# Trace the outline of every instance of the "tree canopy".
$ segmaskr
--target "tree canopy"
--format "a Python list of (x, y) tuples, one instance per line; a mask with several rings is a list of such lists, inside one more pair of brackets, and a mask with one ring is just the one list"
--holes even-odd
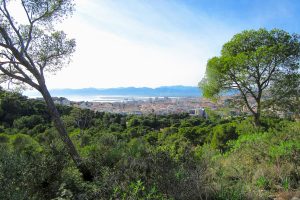
[[(46, 103), (48, 110), (59, 133), (61, 138), (78, 169), (82, 172), (85, 179), (91, 180), (92, 176), (78, 153), (67, 132), (59, 113), (47, 88), (45, 78), (45, 73), (53, 73), (60, 69), (70, 61), (70, 57), (75, 49), (75, 40), (67, 38), (66, 34), (62, 31), (58, 31), (54, 29), (54, 23), (62, 20), (71, 13), (74, 7), (73, 0), (22, 0), (18, 1), (0, 0), (0, 81), (30, 86), (41, 93)], [(17, 13), (14, 8), (18, 6), (22, 8), (23, 13)], [(21, 15), (26, 20), (19, 20)]]
[(224, 44), (220, 56), (212, 58), (208, 61), (205, 76), (199, 85), (203, 91), (204, 96), (211, 98), (216, 97), (224, 91), (231, 89), (237, 89), (248, 109), (253, 115), (257, 124), (259, 124), (259, 119), (263, 108), (268, 108), (276, 103), (282, 98), (287, 99), (287, 97), (294, 95), (299, 87), (299, 71), (300, 65), (299, 61), (300, 55), (300, 36), (296, 34), (290, 34), (282, 30), (274, 29), (269, 31), (265, 29), (248, 30), (235, 35), (230, 41)]
[[(53, 25), (56, 21), (62, 20), (66, 15), (70, 14), (73, 8), (72, 0), (66, 0), (62, 1), (58, 0), (52, 0), (48, 1), (44, 0), (38, 1), (31, 1), (27, 0), (17, 1), (1, 0), (0, 4), (0, 56), (1, 60), (0, 65), (1, 77), (2, 81), (8, 81), (15, 83), (25, 83), (38, 90), (41, 90), (40, 85), (43, 80), (44, 82), (44, 72), (55, 72), (69, 62), (69, 59), (75, 48), (75, 40), (67, 38), (64, 32), (54, 30)], [(11, 9), (19, 3), (23, 9), (23, 13), (16, 13)], [(21, 16), (26, 16), (26, 21), (21, 23), (16, 20)]]

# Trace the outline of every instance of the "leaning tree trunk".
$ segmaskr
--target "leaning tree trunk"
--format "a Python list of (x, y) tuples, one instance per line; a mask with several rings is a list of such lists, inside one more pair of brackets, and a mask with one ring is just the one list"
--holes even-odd
[(76, 166), (83, 175), (84, 180), (86, 180), (91, 181), (93, 178), (92, 174), (78, 153), (66, 130), (65, 126), (63, 122), (51, 96), (45, 84), (44, 83), (40, 83), (40, 91), (45, 101), (55, 126), (62, 140), (67, 148), (69, 154), (74, 162)]

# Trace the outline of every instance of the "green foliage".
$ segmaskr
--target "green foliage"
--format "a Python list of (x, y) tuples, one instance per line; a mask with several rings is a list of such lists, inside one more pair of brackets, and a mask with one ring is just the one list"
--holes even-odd
[(267, 178), (263, 176), (259, 177), (256, 181), (256, 185), (260, 188), (265, 189), (269, 188), (269, 182)]
[[(43, 113), (40, 102), (36, 104), (38, 108), (27, 113), (16, 115), (13, 110), (3, 110), (1, 115), (6, 116), (10, 111), (15, 120), (10, 127), (6, 121), (0, 121), (2, 124), (0, 136), (0, 184), (1, 190), (0, 199), (133, 199), (264, 199), (272, 193), (284, 190), (288, 192), (299, 188), (300, 172), (300, 150), (299, 141), (300, 123), (284, 119), (262, 117), (260, 128), (255, 126), (251, 118), (234, 117), (225, 119), (220, 117), (205, 119), (185, 115), (147, 116), (125, 116), (107, 113), (96, 113), (92, 114), (87, 111), (76, 110), (76, 114), (70, 109), (64, 109), (64, 119), (69, 130), (69, 135), (73, 142), (95, 176), (93, 182), (87, 182), (83, 180), (80, 173), (69, 158), (56, 130), (46, 117), (37, 113)], [(86, 113), (89, 116), (85, 127), (83, 120)], [(81, 122), (76, 124), (76, 117)], [(24, 98), (24, 106), (28, 100)]]
[(41, 116), (37, 115), (33, 115), (29, 116), (24, 116), (19, 118), (15, 120), (14, 119), (13, 126), (14, 127), (18, 129), (23, 129), (25, 128), (32, 129), (36, 126), (40, 124), (43, 124), (44, 122), (43, 118)]
[(258, 127), (253, 124), (253, 119), (249, 118), (247, 119), (246, 119), (237, 124), (236, 130), (237, 134), (241, 135), (245, 135), (257, 133), (257, 132), (261, 131), (261, 127)]
[(14, 199), (19, 200), (24, 199), (51, 199), (58, 188), (58, 185), (61, 180), (60, 173), (63, 168), (65, 163), (61, 158), (65, 156), (59, 156), (59, 152), (55, 153), (54, 151), (44, 150), (29, 136), (20, 134), (8, 136), (9, 140), (5, 143), (0, 143), (0, 187), (1, 191), (0, 195), (0, 199)]
[[(199, 85), (202, 90), (205, 97), (212, 98), (217, 98), (221, 93), (231, 89), (238, 90), (241, 97), (244, 103), (247, 107), (249, 111), (254, 117), (256, 125), (259, 125), (260, 116), (263, 108), (267, 109), (279, 102), (284, 102), (290, 105), (296, 105), (298, 101), (299, 85), (300, 77), (299, 70), (300, 66), (299, 62), (300, 52), (300, 36), (296, 34), (290, 34), (282, 30), (274, 29), (269, 31), (265, 29), (247, 30), (233, 36), (231, 40), (223, 45), (221, 56), (212, 58), (208, 61), (205, 76)], [(298, 114), (300, 109), (296, 108)]]
[(219, 200), (229, 200), (227, 199), (234, 200), (242, 200), (247, 199), (247, 198), (243, 189), (238, 187), (234, 188), (222, 187), (216, 194), (214, 198), (214, 199)]
[(238, 138), (238, 134), (236, 132), (236, 126), (237, 126), (235, 122), (230, 122), (232, 123), (221, 124), (214, 127), (212, 131), (213, 136), (212, 137), (211, 142), (211, 146), (214, 148), (220, 149), (223, 152), (227, 150), (228, 150), (227, 142), (231, 140), (235, 140)]
[(233, 145), (230, 150), (223, 159), (223, 169), (226, 173), (223, 177), (223, 179), (232, 182), (231, 180), (242, 180), (248, 183), (249, 190), (257, 190), (257, 188), (263, 189), (263, 196), (268, 194), (268, 191), (275, 191), (279, 188), (287, 190), (296, 189), (300, 187), (297, 181), (299, 178), (300, 147), (299, 146), (300, 137), (299, 132), (300, 128), (299, 123), (291, 123), (276, 131), (273, 128), (270, 132), (246, 134), (239, 137), (237, 141), (232, 141), (230, 145)]
[(20, 152), (25, 152), (29, 153), (40, 152), (42, 151), (42, 148), (38, 142), (29, 136), (24, 134), (13, 134), (15, 135), (0, 134), (0, 145), (2, 144), (9, 145), (6, 147), (11, 148), (13, 148), (15, 151)]
[(166, 200), (170, 198), (166, 198), (163, 194), (159, 193), (156, 187), (154, 186), (149, 189), (146, 188), (141, 180), (136, 180), (138, 181), (131, 182), (129, 186), (123, 190), (122, 189), (118, 187), (114, 188), (112, 196), (110, 198), (111, 200), (115, 199), (130, 200), (145, 200), (143, 199), (152, 200)]

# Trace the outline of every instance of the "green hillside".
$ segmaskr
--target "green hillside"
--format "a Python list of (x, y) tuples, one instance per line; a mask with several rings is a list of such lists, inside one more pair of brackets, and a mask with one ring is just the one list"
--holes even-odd
[(241, 116), (230, 118), (210, 112), (209, 119), (204, 119), (190, 116), (186, 114), (162, 116), (149, 115), (145, 116), (127, 116), (116, 114), (100, 113), (69, 107), (57, 106), (71, 138), (94, 175), (94, 181), (84, 181), (68, 154), (62, 142), (47, 113), (45, 104), (41, 101), (28, 99), (17, 93), (12, 93), (0, 90), (0, 199), (164, 199), (267, 199), (278, 194), (293, 196), (294, 192), (300, 189), (300, 123), (287, 119), (271, 118), (263, 117), (261, 128), (256, 128), (253, 124), (251, 118)]

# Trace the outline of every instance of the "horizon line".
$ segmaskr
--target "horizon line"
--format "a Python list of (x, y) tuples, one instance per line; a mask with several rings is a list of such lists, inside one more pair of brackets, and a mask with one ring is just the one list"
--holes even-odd
[(111, 89), (128, 88), (137, 88), (135, 89), (146, 88), (157, 89), (163, 87), (195, 87), (199, 88), (198, 85), (162, 85), (160, 86), (153, 87), (149, 86), (127, 86), (111, 87), (100, 88), (96, 87), (90, 87), (74, 88), (49, 88), (49, 90), (64, 90), (69, 89), (73, 90), (80, 89)]

